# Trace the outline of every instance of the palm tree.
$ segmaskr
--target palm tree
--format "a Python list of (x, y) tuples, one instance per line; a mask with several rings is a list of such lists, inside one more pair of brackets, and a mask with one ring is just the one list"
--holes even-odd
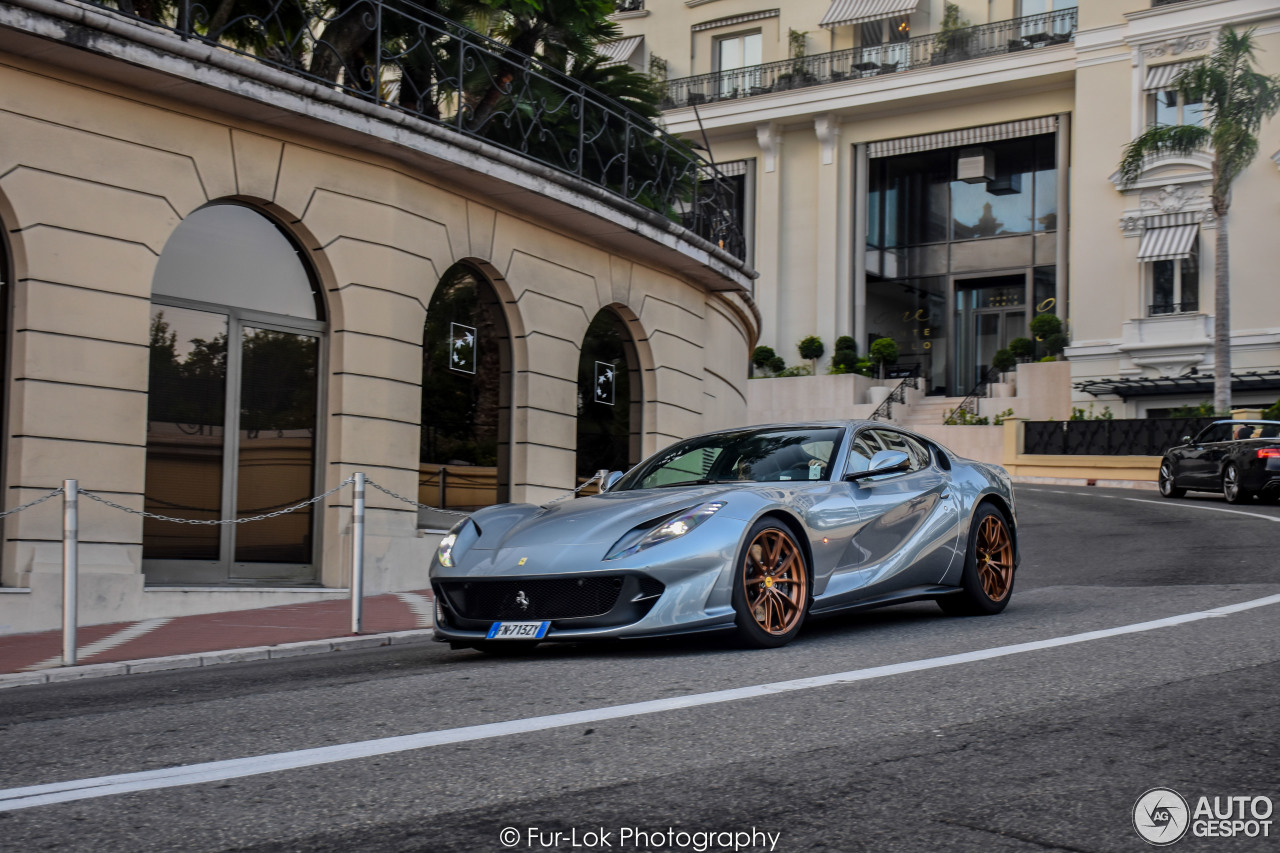
[(1232, 183), (1240, 176), (1257, 154), (1259, 143), (1256, 135), (1263, 121), (1280, 112), (1280, 76), (1267, 76), (1254, 69), (1253, 29), (1240, 33), (1229, 27), (1222, 32), (1210, 57), (1180, 72), (1172, 84), (1187, 101), (1202, 101), (1207, 112), (1205, 125), (1159, 125), (1151, 127), (1126, 147), (1120, 167), (1121, 183), (1127, 187), (1136, 183), (1149, 159), (1163, 155), (1189, 155), (1210, 146), (1213, 152), (1211, 203), (1217, 222), (1215, 263), (1214, 382), (1214, 408), (1219, 414), (1229, 412), (1231, 392), (1228, 213)]

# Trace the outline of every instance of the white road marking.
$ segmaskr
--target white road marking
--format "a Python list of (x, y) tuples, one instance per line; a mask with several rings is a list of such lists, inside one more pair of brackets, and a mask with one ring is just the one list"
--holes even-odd
[(1193, 503), (1184, 503), (1173, 501), (1158, 501), (1130, 498), (1124, 500), (1177, 508), (1195, 509), (1242, 515), (1267, 520), (1273, 522), (1280, 523), (1280, 516), (1272, 516), (1264, 514), (1211, 506), (1206, 506)]
[(1049, 639), (832, 674), (572, 712), (228, 760), (10, 789), (0, 791), (0, 811), (148, 790), (212, 782), (440, 746), (579, 725), (856, 682), (981, 661), (1176, 626), (1280, 603), (1279, 594), (1227, 606), (1139, 623)]
[(433, 626), (433, 606), (430, 600), (420, 594), (404, 592), (405, 593), (395, 593), (395, 596), (407, 606), (417, 619), (417, 628), (427, 628)]
[[(170, 622), (172, 618), (158, 618), (135, 623), (111, 635), (82, 647), (77, 648), (77, 662), (83, 662), (89, 658), (102, 653), (146, 634)], [(25, 667), (21, 671), (32, 671), (60, 666), (63, 658), (59, 655)]]

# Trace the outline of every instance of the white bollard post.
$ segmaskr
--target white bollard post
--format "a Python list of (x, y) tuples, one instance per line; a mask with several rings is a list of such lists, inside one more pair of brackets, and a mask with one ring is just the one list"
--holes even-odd
[(352, 511), (352, 566), (351, 589), (351, 634), (360, 634), (362, 630), (362, 606), (364, 566), (363, 556), (364, 546), (365, 502), (365, 475), (361, 473), (354, 473), (354, 495)]
[(63, 642), (62, 661), (64, 666), (75, 666), (77, 661), (77, 616), (78, 596), (77, 592), (78, 558), (78, 479), (66, 479), (63, 485), (64, 502), (63, 525)]

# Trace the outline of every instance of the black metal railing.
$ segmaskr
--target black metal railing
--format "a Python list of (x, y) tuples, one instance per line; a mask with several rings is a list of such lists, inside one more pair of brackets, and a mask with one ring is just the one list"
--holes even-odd
[(615, 0), (615, 13), (639, 11), (644, 10), (645, 6), (645, 0)]
[(900, 381), (885, 399), (870, 416), (869, 420), (886, 421), (892, 421), (892, 411), (894, 403), (904, 404), (906, 400), (906, 388), (910, 387), (917, 390), (919, 378), (915, 375), (909, 375)]
[(666, 133), (642, 115), (565, 73), (553, 60), (528, 56), (407, 0), (346, 0), (342, 2), (283, 0), (242, 6), (228, 2), (207, 5), (191, 0), (87, 0), (95, 5), (168, 30), (185, 40), (195, 40), (246, 57), (386, 109), (399, 111), (487, 142), (584, 181), (683, 224), (739, 259), (746, 257), (733, 185), (685, 142)]
[(1210, 418), (1108, 419), (1069, 421), (1029, 421), (1024, 424), (1024, 453), (1036, 455), (1117, 455), (1160, 456), (1171, 447), (1182, 444), (1185, 436), (1193, 436), (1216, 419)]
[(681, 107), (880, 75), (1071, 42), (1077, 26), (1077, 10), (1073, 8), (912, 38), (907, 41), (847, 49), (668, 81), (664, 108)]
[(1199, 310), (1198, 301), (1185, 301), (1178, 303), (1157, 303), (1148, 306), (1148, 316), (1154, 316), (1184, 313), (1193, 313)]
[(999, 376), (1001, 372), (997, 367), (990, 367), (973, 387), (959, 405), (949, 413), (943, 424), (948, 425), (954, 425), (958, 423), (959, 412), (964, 411), (971, 417), (978, 417), (978, 400), (987, 396), (989, 387)]

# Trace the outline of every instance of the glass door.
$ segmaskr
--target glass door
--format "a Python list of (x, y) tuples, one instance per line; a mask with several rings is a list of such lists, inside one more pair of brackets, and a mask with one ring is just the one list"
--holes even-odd
[(1026, 307), (1027, 276), (1022, 274), (960, 280), (956, 284), (956, 301), (955, 318), (956, 340), (955, 376), (951, 394), (959, 396), (968, 394), (986, 375), (998, 350), (1006, 348), (1012, 339), (1028, 335)]

